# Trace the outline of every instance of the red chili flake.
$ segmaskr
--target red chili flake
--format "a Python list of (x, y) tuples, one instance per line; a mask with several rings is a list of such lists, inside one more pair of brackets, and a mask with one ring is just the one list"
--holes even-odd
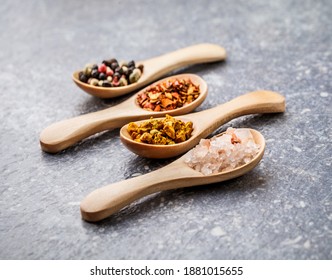
[(137, 99), (138, 104), (144, 109), (152, 111), (164, 111), (173, 110), (187, 105), (194, 101), (199, 96), (200, 92), (199, 86), (192, 83), (190, 79), (175, 79), (173, 80), (168, 80), (164, 82), (150, 87), (142, 93), (138, 94)]

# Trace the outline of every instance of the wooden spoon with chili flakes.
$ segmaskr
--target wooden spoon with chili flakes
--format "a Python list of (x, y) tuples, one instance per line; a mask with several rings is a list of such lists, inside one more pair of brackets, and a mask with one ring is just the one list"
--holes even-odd
[[(194, 74), (180, 74), (162, 79), (143, 89), (125, 101), (115, 106), (100, 111), (87, 114), (55, 123), (49, 126), (42, 131), (40, 135), (40, 142), (42, 150), (51, 153), (56, 153), (69, 147), (81, 140), (99, 132), (120, 127), (131, 121), (136, 121), (152, 117), (161, 117), (167, 114), (174, 116), (186, 114), (193, 111), (197, 107), (205, 100), (208, 92), (208, 87), (205, 81), (200, 77)], [(137, 97), (139, 96), (151, 87), (170, 81), (177, 80), (189, 80), (195, 85), (199, 87), (199, 94), (197, 98), (190, 103), (176, 109), (160, 111), (151, 111), (144, 109), (138, 104)]]
[(81, 70), (73, 73), (72, 78), (76, 85), (89, 94), (101, 98), (113, 98), (127, 94), (144, 86), (156, 80), (170, 72), (176, 69), (190, 65), (201, 63), (205, 63), (221, 61), (226, 59), (226, 52), (224, 48), (215, 44), (204, 43), (191, 46), (184, 48), (142, 61), (138, 61), (136, 65), (142, 64), (144, 68), (142, 75), (138, 81), (132, 84), (125, 86), (108, 88), (104, 87), (93, 86), (80, 81), (78, 76)]
[[(270, 91), (259, 90), (242, 95), (228, 102), (207, 110), (189, 114), (184, 116), (179, 116), (175, 119), (179, 119), (184, 122), (193, 122), (193, 130), (190, 138), (185, 141), (179, 143), (168, 145), (162, 145), (150, 144), (134, 141), (128, 131), (128, 124), (122, 127), (120, 131), (121, 142), (131, 151), (143, 157), (152, 158), (169, 158), (181, 155), (199, 143), (200, 139), (205, 138), (220, 126), (237, 117), (251, 114), (274, 113), (280, 113), (285, 111), (285, 98), (278, 93)], [(136, 121), (137, 125), (147, 121), (147, 120)]]

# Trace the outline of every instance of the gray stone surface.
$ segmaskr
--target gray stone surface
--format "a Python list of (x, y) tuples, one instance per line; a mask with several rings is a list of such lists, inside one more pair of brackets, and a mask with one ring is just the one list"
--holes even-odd
[[(0, 252), (0, 259), (332, 259), (331, 129), (332, 59), (331, 1), (217, 1), (136, 1), (132, 0), (112, 1), (5, 1), (0, 4), (0, 60), (3, 66), (0, 72), (1, 116)], [(190, 72), (203, 76), (209, 86), (209, 97), (197, 110), (207, 109), (244, 93), (258, 89), (275, 90), (285, 95), (288, 109), (285, 114), (251, 116), (240, 118), (221, 127), (217, 132), (225, 130), (228, 126), (253, 128), (260, 130), (267, 140), (266, 153), (262, 162), (257, 168), (243, 177), (222, 183), (164, 192), (147, 197), (100, 223), (92, 224), (81, 221), (78, 205), (86, 194), (98, 187), (149, 172), (167, 164), (172, 160), (151, 160), (140, 158), (126, 150), (119, 141), (119, 129), (98, 135), (54, 156), (41, 151), (38, 138), (42, 129), (56, 121), (109, 107), (124, 99), (101, 100), (85, 94), (71, 82), (71, 73), (89, 62), (97, 62), (110, 57), (139, 60), (155, 56), (202, 41), (223, 45), (228, 52), (228, 62), (200, 65), (180, 69), (175, 73)]]

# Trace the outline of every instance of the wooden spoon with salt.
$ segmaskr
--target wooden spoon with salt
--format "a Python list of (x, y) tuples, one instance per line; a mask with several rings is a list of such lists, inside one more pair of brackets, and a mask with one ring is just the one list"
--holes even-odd
[(113, 98), (127, 94), (146, 85), (172, 71), (185, 66), (201, 63), (215, 62), (224, 60), (226, 57), (226, 53), (225, 49), (218, 45), (205, 43), (191, 46), (174, 51), (166, 54), (142, 61), (137, 62), (136, 65), (142, 64), (144, 68), (142, 75), (137, 82), (126, 86), (109, 88), (94, 86), (88, 84), (80, 81), (78, 77), (80, 71), (74, 72), (72, 78), (75, 83), (78, 86), (87, 93), (100, 98)]
[[(237, 117), (250, 114), (275, 113), (280, 113), (285, 111), (285, 98), (278, 93), (270, 91), (259, 90), (242, 95), (228, 102), (210, 109), (199, 112), (176, 117), (184, 122), (193, 121), (193, 131), (191, 137), (187, 140), (183, 142), (171, 145), (162, 145), (146, 144), (141, 142), (137, 142), (132, 139), (127, 130), (128, 124), (122, 127), (120, 131), (121, 142), (131, 151), (143, 157), (152, 158), (169, 158), (181, 155), (196, 145), (201, 139), (206, 137), (219, 127), (229, 121)], [(146, 120), (135, 122), (138, 124), (147, 121)]]
[(224, 181), (238, 177), (250, 171), (259, 163), (263, 156), (265, 148), (265, 140), (261, 133), (255, 130), (249, 129), (252, 135), (255, 143), (259, 145), (259, 151), (251, 161), (234, 169), (210, 175), (204, 175), (188, 166), (185, 162), (184, 156), (170, 164), (162, 168), (147, 174), (112, 184), (106, 186), (95, 190), (85, 197), (80, 206), (81, 214), (83, 219), (90, 222), (97, 222), (117, 212), (127, 205), (138, 199), (153, 193), (161, 191), (213, 183)]

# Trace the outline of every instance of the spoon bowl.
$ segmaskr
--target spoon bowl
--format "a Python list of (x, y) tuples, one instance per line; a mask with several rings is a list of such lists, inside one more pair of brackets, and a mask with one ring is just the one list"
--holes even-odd
[(72, 78), (76, 85), (89, 94), (101, 98), (113, 98), (127, 94), (148, 84), (160, 78), (166, 74), (174, 70), (182, 67), (199, 63), (204, 63), (220, 61), (224, 60), (226, 57), (226, 50), (220, 46), (213, 44), (198, 44), (171, 52), (166, 54), (149, 59), (137, 62), (137, 65), (142, 64), (144, 68), (142, 75), (137, 82), (127, 86), (107, 88), (105, 87), (92, 86), (79, 80), (78, 75), (81, 70), (73, 73)]
[[(42, 131), (40, 135), (40, 143), (43, 150), (50, 153), (56, 153), (71, 146), (81, 140), (96, 133), (120, 127), (129, 122), (154, 117), (160, 117), (168, 114), (174, 116), (190, 113), (204, 101), (208, 93), (208, 87), (205, 81), (200, 77), (194, 74), (181, 74), (162, 79), (143, 89), (122, 103), (100, 111), (83, 115), (55, 123), (49, 126)], [(173, 110), (155, 112), (143, 109), (137, 102), (137, 96), (151, 86), (173, 79), (190, 79), (195, 85), (199, 85), (200, 91), (199, 97), (189, 104)]]
[[(122, 142), (129, 150), (138, 155), (143, 157), (150, 158), (158, 158), (160, 159), (165, 158), (169, 158), (177, 156), (183, 153), (191, 148), (191, 142), (196, 135), (198, 131), (194, 129), (192, 133), (191, 138), (186, 141), (179, 143), (168, 145), (149, 144), (141, 142), (137, 142), (133, 140), (128, 131), (128, 123), (120, 129), (120, 137)], [(186, 118), (186, 116), (181, 116), (176, 118), (184, 122), (193, 121), (189, 118)], [(136, 124), (139, 125), (147, 121), (146, 119), (141, 121), (135, 121)], [(164, 118), (153, 118), (157, 120)]]
[(150, 194), (161, 191), (193, 186), (202, 185), (220, 182), (232, 179), (240, 176), (250, 171), (259, 163), (263, 156), (265, 149), (265, 140), (262, 134), (256, 130), (250, 129), (252, 135), (256, 144), (258, 144), (260, 148), (256, 156), (249, 162), (234, 169), (209, 175), (205, 175), (189, 167), (185, 162), (185, 155), (170, 164), (162, 168), (147, 174), (105, 186), (92, 192), (82, 200), (80, 207), (82, 218), (87, 221), (92, 222), (97, 222), (117, 212), (127, 205), (138, 199)]
[[(84, 91), (89, 94), (100, 98), (115, 98), (129, 93), (132, 92), (149, 83), (144, 81), (148, 80), (146, 78), (147, 75), (143, 72), (141, 77), (140, 78), (136, 83), (130, 84), (126, 86), (122, 86), (110, 88), (90, 85), (79, 80), (79, 73), (83, 70), (77, 70), (79, 71), (75, 71), (72, 75), (72, 79), (77, 86)], [(138, 62), (139, 64), (143, 64), (145, 62)]]
[[(283, 96), (277, 93), (270, 91), (265, 91), (261, 90), (242, 95), (228, 102), (208, 110), (176, 117), (184, 122), (193, 121), (193, 131), (191, 137), (187, 140), (183, 142), (170, 145), (160, 145), (148, 144), (134, 141), (128, 133), (128, 123), (120, 129), (120, 135), (122, 143), (132, 152), (140, 156), (150, 158), (169, 158), (181, 155), (196, 145), (202, 138), (206, 138), (212, 132), (223, 124), (237, 117), (249, 114), (274, 113), (285, 112), (285, 100)], [(136, 121), (137, 125), (148, 120)]]

